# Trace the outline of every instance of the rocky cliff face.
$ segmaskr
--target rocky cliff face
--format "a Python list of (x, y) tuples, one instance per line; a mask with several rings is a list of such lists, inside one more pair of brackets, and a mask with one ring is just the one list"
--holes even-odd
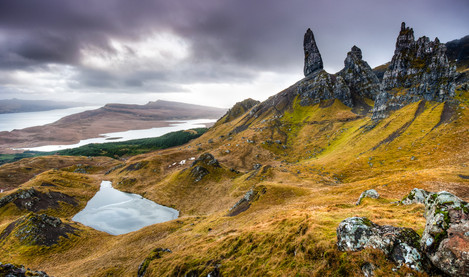
[(382, 91), (376, 98), (372, 119), (378, 120), (387, 116), (390, 111), (399, 109), (407, 104), (422, 100), (442, 102), (454, 98), (455, 86), (456, 70), (455, 66), (450, 63), (446, 54), (446, 46), (439, 42), (438, 38), (431, 42), (428, 37), (422, 36), (416, 42), (414, 39), (413, 29), (407, 27), (402, 23), (400, 32), (397, 39), (395, 52), (391, 62), (388, 68), (384, 74), (381, 86)]

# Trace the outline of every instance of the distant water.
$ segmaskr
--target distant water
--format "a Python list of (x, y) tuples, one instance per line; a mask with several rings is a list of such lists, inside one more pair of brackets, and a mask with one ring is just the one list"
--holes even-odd
[(66, 149), (70, 149), (82, 146), (87, 144), (94, 143), (98, 143), (115, 142), (146, 138), (158, 137), (168, 133), (178, 131), (196, 128), (200, 128), (205, 127), (205, 123), (212, 123), (216, 121), (215, 119), (195, 119), (197, 120), (180, 121), (176, 121), (167, 127), (160, 127), (148, 129), (138, 130), (133, 130), (121, 132), (108, 133), (100, 135), (103, 137), (81, 140), (78, 144), (64, 145), (51, 145), (29, 148), (22, 148), (22, 150), (41, 151), (48, 152), (53, 151), (57, 151)]
[(177, 210), (157, 204), (150, 200), (146, 199), (139, 195), (122, 192), (113, 188), (110, 181), (102, 181), (100, 189), (92, 199), (87, 203), (86, 207), (71, 219), (78, 222), (95, 229), (106, 232), (113, 235), (118, 235), (127, 233), (138, 230), (146, 226), (154, 224), (169, 221), (178, 218), (179, 214)]
[(65, 109), (59, 109), (47, 111), (31, 112), (14, 113), (0, 114), (0, 131), (11, 131), (15, 129), (22, 129), (35, 126), (39, 126), (55, 122), (63, 117), (73, 114), (82, 112), (88, 110), (93, 110), (99, 108), (99, 106), (86, 106), (82, 107), (77, 107)]

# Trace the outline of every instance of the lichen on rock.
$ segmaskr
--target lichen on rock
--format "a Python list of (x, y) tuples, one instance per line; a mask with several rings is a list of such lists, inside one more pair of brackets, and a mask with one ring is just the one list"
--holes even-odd
[(365, 248), (374, 248), (382, 250), (390, 259), (400, 265), (406, 265), (411, 268), (418, 271), (424, 271), (427, 267), (427, 262), (425, 256), (420, 252), (419, 243), (420, 238), (416, 232), (409, 228), (394, 227), (385, 225), (381, 226), (374, 223), (364, 217), (352, 217), (344, 220), (340, 223), (337, 229), (337, 246), (340, 251), (359, 251)]
[(426, 198), (425, 205), (425, 211), (426, 225), (420, 242), (422, 251), (426, 254), (434, 265), (447, 274), (454, 276), (462, 276), (468, 273), (469, 257), (468, 253), (469, 245), (469, 209), (469, 204), (452, 194), (444, 191), (437, 193), (432, 193)]

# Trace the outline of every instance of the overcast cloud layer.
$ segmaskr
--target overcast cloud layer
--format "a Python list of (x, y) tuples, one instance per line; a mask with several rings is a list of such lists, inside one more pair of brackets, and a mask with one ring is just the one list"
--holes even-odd
[(433, 39), (437, 36), (444, 42), (469, 35), (469, 2), (465, 0), (395, 0), (391, 1), (363, 0), (291, 0), (157, 0), (153, 1), (103, 0), (66, 1), (62, 0), (5, 0), (0, 2), (0, 99), (15, 97), (27, 99), (53, 99), (83, 101), (97, 103), (115, 102), (144, 103), (150, 100), (165, 99), (228, 107), (247, 97), (262, 100), (302, 78), (303, 60), (302, 40), (305, 31), (309, 26), (313, 31), (327, 71), (333, 73), (341, 69), (347, 52), (354, 44), (362, 49), (364, 58), (373, 67), (391, 60), (401, 21), (414, 28), (416, 37), (425, 35)]

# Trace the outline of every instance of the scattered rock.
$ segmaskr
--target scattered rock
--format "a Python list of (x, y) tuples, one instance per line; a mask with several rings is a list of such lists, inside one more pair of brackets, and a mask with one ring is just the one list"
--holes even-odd
[(408, 205), (417, 203), (421, 204), (425, 204), (425, 200), (429, 194), (431, 194), (432, 193), (425, 190), (416, 188), (413, 188), (411, 192), (400, 201), (400, 204)]
[(266, 192), (266, 187), (262, 185), (255, 188), (249, 190), (229, 211), (227, 215), (230, 216), (235, 216), (245, 211), (250, 207), (251, 203), (259, 199), (260, 196)]
[(16, 265), (8, 263), (3, 265), (0, 261), (0, 276), (13, 277), (22, 277), (31, 276), (44, 277), (48, 277), (47, 273), (46, 273), (42, 271), (35, 271), (28, 269), (27, 269), (22, 265)]
[(202, 178), (210, 173), (209, 169), (221, 168), (218, 161), (209, 153), (204, 153), (197, 159), (192, 163), (191, 168), (190, 175), (194, 178), (194, 182), (198, 182), (203, 179)]
[(469, 230), (469, 204), (450, 193), (442, 192), (429, 194), (425, 202), (425, 211), (426, 225), (420, 242), (422, 251), (426, 254), (434, 265), (445, 273), (454, 276), (466, 276), (469, 272), (469, 237), (466, 235)]
[(201, 181), (203, 177), (209, 174), (209, 171), (205, 168), (201, 166), (196, 166), (191, 169), (191, 175), (194, 179), (195, 182)]
[(418, 271), (422, 271), (427, 268), (427, 263), (424, 256), (419, 249), (419, 236), (415, 231), (409, 228), (403, 228), (384, 225), (382, 226), (376, 224), (364, 217), (353, 217), (346, 219), (340, 223), (337, 229), (337, 246), (340, 251), (359, 251), (365, 248), (376, 248), (381, 250), (393, 261), (402, 266), (404, 264), (413, 269)]
[(367, 190), (363, 192), (362, 192), (357, 202), (356, 201), (356, 205), (360, 205), (361, 202), (363, 198), (367, 197), (370, 198), (378, 199), (379, 197), (379, 195), (376, 190), (372, 189), (368, 190)]

